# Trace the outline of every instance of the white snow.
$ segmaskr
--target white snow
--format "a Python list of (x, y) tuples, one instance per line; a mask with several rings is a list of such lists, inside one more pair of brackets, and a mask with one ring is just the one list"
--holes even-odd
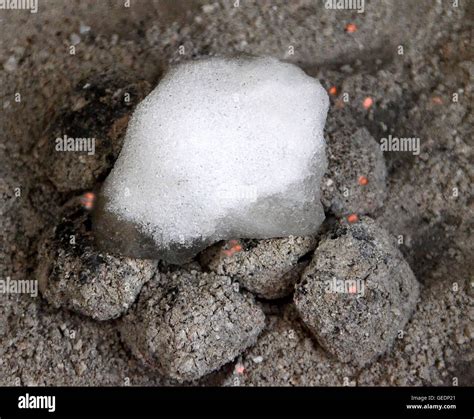
[(171, 69), (152, 92), (137, 108), (130, 122), (122, 151), (111, 173), (104, 184), (105, 210), (118, 219), (134, 223), (144, 235), (153, 239), (158, 252), (179, 245), (195, 253), (206, 244), (228, 238), (265, 238), (315, 234), (324, 218), (319, 189), (321, 178), (326, 169), (325, 146), (323, 132), (328, 106), (327, 94), (318, 81), (308, 76), (298, 67), (270, 58), (249, 58), (229, 59), (214, 58), (181, 64)]

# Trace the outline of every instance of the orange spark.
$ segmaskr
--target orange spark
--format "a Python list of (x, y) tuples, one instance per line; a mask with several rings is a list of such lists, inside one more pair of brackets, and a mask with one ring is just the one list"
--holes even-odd
[(373, 104), (373, 99), (370, 97), (366, 97), (363, 102), (363, 106), (366, 110), (370, 108)]
[(95, 194), (92, 192), (86, 192), (81, 198), (81, 202), (84, 208), (88, 210), (90, 210), (93, 208), (95, 200)]
[(358, 214), (350, 214), (347, 218), (348, 222), (351, 223), (356, 223), (359, 219), (357, 215)]
[(350, 23), (346, 25), (345, 30), (345, 31), (349, 33), (353, 33), (357, 31), (357, 26), (354, 24), (352, 23)]
[(235, 253), (242, 251), (242, 247), (239, 243), (238, 240), (230, 240), (228, 245), (232, 246), (228, 249), (223, 249), (222, 252), (224, 255), (228, 256), (228, 257), (233, 255)]
[(245, 367), (241, 364), (237, 364), (235, 367), (235, 372), (240, 375), (242, 375), (245, 371)]
[(360, 176), (358, 180), (359, 185), (364, 186), (368, 184), (368, 178), (365, 176)]
[(337, 94), (337, 90), (336, 86), (331, 86), (333, 87), (330, 87), (328, 91), (330, 95), (336, 96), (335, 95)]

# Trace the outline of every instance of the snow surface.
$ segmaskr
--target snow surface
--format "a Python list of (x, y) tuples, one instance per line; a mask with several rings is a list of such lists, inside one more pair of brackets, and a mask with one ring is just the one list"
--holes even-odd
[[(156, 251), (153, 256), (177, 263), (181, 261), (184, 248), (186, 256), (192, 256), (206, 246), (221, 239), (238, 238), (265, 238), (315, 234), (324, 219), (324, 214), (320, 201), (320, 181), (326, 169), (325, 144), (323, 132), (329, 101), (325, 91), (317, 80), (308, 76), (296, 66), (270, 58), (211, 58), (178, 65), (170, 70), (148, 97), (141, 102), (134, 113), (128, 128), (122, 151), (102, 190), (104, 202), (103, 211), (107, 213), (102, 222), (114, 218), (114, 226), (102, 226), (109, 236), (112, 228), (119, 252), (138, 257), (149, 257), (149, 249), (141, 255), (139, 242), (133, 246), (121, 244), (119, 223), (128, 223), (140, 231), (140, 237), (145, 237), (149, 248), (150, 238)], [(124, 233), (123, 241), (132, 240)]]

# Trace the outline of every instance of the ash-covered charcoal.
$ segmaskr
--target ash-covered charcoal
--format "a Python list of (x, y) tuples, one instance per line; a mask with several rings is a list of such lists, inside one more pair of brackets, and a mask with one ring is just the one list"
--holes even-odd
[(45, 233), (39, 243), (37, 275), (40, 290), (44, 298), (55, 307), (63, 307), (98, 320), (107, 320), (119, 317), (125, 312), (135, 300), (143, 285), (154, 275), (157, 265), (156, 261), (117, 257), (97, 251), (93, 243), (90, 214), (84, 207), (85, 203), (78, 198), (74, 198), (65, 205), (58, 225)]
[(163, 375), (181, 382), (195, 380), (218, 369), (227, 363), (232, 361), (247, 348), (256, 342), (257, 337), (264, 327), (265, 317), (262, 310), (250, 294), (242, 294), (234, 287), (230, 278), (202, 272), (179, 270), (173, 273), (158, 274), (143, 289), (137, 303), (121, 321), (120, 328), (122, 339), (135, 355), (157, 370)]
[(93, 74), (81, 80), (67, 98), (64, 104), (38, 143), (36, 152), (41, 159), (46, 174), (59, 191), (66, 192), (90, 189), (99, 181), (103, 181), (120, 152), (130, 116), (136, 104), (143, 99), (150, 89), (149, 83), (145, 81), (136, 81), (124, 71), (115, 69), (99, 74)]
[(313, 251), (316, 246), (317, 241), (313, 236), (299, 237), (291, 236), (287, 238), (262, 240), (233, 240), (226, 242), (220, 242), (204, 251), (200, 256), (201, 265), (220, 275), (226, 275), (237, 281), (243, 287), (262, 298), (271, 299), (281, 298), (292, 293), (296, 282), (308, 261), (304, 258), (307, 254)]
[(363, 366), (371, 362), (391, 346), (398, 333), (402, 331), (414, 310), (419, 294), (419, 285), (411, 270), (398, 249), (394, 245), (390, 236), (369, 217), (362, 217), (359, 223), (342, 225), (322, 239), (315, 252), (313, 259), (302, 275), (301, 282), (297, 284), (294, 300), (301, 317), (323, 347), (341, 361)]
[(373, 214), (375, 210), (381, 207), (384, 201), (386, 193), (386, 169), (384, 157), (379, 145), (366, 128), (358, 128), (355, 122), (348, 112), (341, 110), (332, 110), (328, 119), (326, 135), (327, 145), (328, 169), (322, 180), (321, 186), (322, 192), (322, 202), (326, 209), (339, 217), (355, 214)]

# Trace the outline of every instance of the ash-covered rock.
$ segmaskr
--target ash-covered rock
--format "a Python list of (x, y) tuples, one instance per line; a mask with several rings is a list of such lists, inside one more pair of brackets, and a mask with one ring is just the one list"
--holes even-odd
[(351, 214), (371, 214), (382, 206), (386, 193), (386, 169), (383, 154), (379, 145), (366, 128), (358, 128), (351, 116), (346, 112), (339, 110), (331, 111), (326, 134), (327, 144), (328, 170), (323, 178), (321, 186), (322, 190), (322, 202), (326, 209), (339, 217)]
[(155, 368), (162, 374), (180, 382), (194, 380), (212, 372), (233, 360), (247, 348), (256, 342), (257, 337), (264, 327), (265, 315), (250, 294), (242, 294), (234, 287), (230, 278), (196, 271), (180, 270), (174, 273), (159, 274), (144, 287), (137, 304), (123, 319), (120, 328), (122, 338), (136, 356)]
[(104, 180), (120, 152), (129, 118), (136, 104), (143, 99), (150, 89), (147, 81), (135, 81), (124, 71), (110, 70), (106, 72), (89, 76), (79, 82), (40, 140), (36, 151), (44, 164), (45, 172), (58, 190), (65, 192), (90, 189), (99, 181)]
[(98, 252), (93, 245), (93, 236), (91, 232), (91, 222), (89, 213), (78, 199), (74, 198), (65, 205), (59, 224), (54, 228), (47, 231), (39, 242), (37, 276), (40, 290), (44, 298), (55, 307), (64, 307), (98, 320), (107, 320), (118, 317), (126, 311), (135, 300), (143, 284), (151, 278), (156, 270), (157, 262), (149, 260), (138, 260), (122, 257), (118, 257)]
[(287, 238), (262, 240), (248, 240), (220, 242), (204, 251), (200, 258), (202, 265), (219, 275), (226, 275), (239, 282), (241, 286), (263, 298), (271, 299), (280, 298), (292, 293), (295, 285), (308, 261), (303, 258), (316, 247), (316, 239), (310, 236), (302, 237), (291, 236)]
[(303, 273), (301, 282), (297, 284), (294, 300), (301, 317), (323, 347), (341, 361), (363, 366), (371, 362), (390, 347), (399, 332), (403, 330), (413, 311), (419, 295), (419, 285), (410, 268), (399, 251), (394, 245), (389, 235), (370, 218), (364, 216), (358, 223), (339, 226), (333, 233), (322, 239), (310, 264)]

